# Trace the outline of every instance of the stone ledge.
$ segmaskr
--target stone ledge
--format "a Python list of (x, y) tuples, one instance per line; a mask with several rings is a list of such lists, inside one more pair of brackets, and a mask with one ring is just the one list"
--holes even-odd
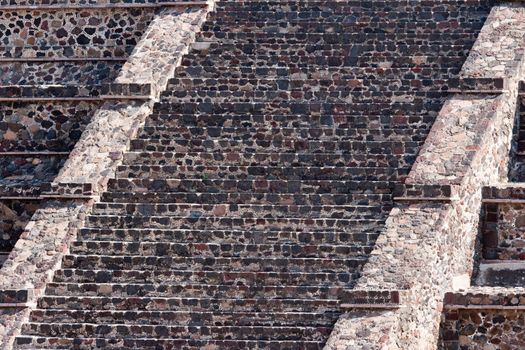
[(0, 308), (23, 308), (28, 307), (28, 303), (32, 298), (33, 294), (32, 290), (26, 289), (21, 290), (0, 290)]
[(393, 192), (394, 201), (413, 201), (446, 202), (450, 202), (458, 199), (455, 186), (449, 185), (433, 185), (411, 184), (397, 184), (394, 189)]
[(25, 156), (32, 157), (57, 157), (62, 156), (66, 157), (69, 156), (70, 152), (52, 151), (0, 151), (0, 156), (5, 157), (21, 157)]
[(87, 183), (53, 183), (45, 185), (42, 189), (41, 198), (68, 198), (75, 199), (92, 198), (94, 195), (94, 188), (93, 184)]
[(488, 203), (504, 203), (521, 202), (525, 201), (525, 187), (519, 186), (514, 186), (503, 186), (499, 187), (495, 186), (487, 186), (482, 188), (482, 194), (483, 202)]
[(463, 77), (465, 78), (451, 79), (449, 81), (449, 92), (453, 93), (474, 94), (501, 94), (508, 91), (508, 82), (506, 78), (487, 78), (467, 77)]
[(43, 184), (33, 184), (35, 185), (21, 183), (11, 182), (13, 183), (0, 184), (0, 197), (8, 198), (27, 198), (25, 197), (32, 198), (36, 197), (37, 199), (40, 194), (40, 186)]
[(481, 287), (461, 292), (446, 292), (444, 299), (444, 308), (449, 310), (452, 309), (521, 309), (525, 310), (525, 288), (500, 288)]
[(6, 196), (0, 195), (0, 200), (5, 200), (10, 201), (8, 200), (25, 201), (39, 201), (41, 200), (40, 196)]
[(57, 101), (90, 101), (121, 100), (150, 100), (152, 88), (150, 84), (131, 84), (114, 83), (92, 86), (76, 85), (52, 85), (46, 86), (24, 85), (0, 86), (0, 102), (18, 102)]

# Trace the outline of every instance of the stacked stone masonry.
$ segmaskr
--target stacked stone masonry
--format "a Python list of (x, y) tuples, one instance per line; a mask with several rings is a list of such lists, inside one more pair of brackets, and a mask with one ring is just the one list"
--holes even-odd
[(494, 6), (460, 73), (463, 87), (452, 90), (459, 93), (445, 103), (404, 184), (397, 187), (395, 193), (399, 201), (391, 212), (385, 230), (376, 242), (375, 248), (355, 287), (364, 293), (371, 290), (396, 290), (403, 296), (396, 309), (376, 310), (382, 306), (378, 303), (350, 312), (339, 320), (328, 344), (329, 349), (363, 348), (400, 349), (520, 349), (524, 347), (522, 326), (524, 317), (523, 298), (524, 269), (523, 260), (523, 183), (511, 183), (523, 179), (522, 155), (523, 137), (521, 119), (524, 65), (523, 48), (525, 9), (522, 3), (504, 3)]
[[(151, 112), (143, 101), (129, 102), (127, 115), (120, 104), (92, 115), (102, 104), (103, 86), (116, 78), (118, 84), (148, 84), (132, 56), (119, 74), (121, 62), (96, 60), (97, 67), (61, 59), (67, 55), (64, 45), (76, 54), (102, 57), (126, 57), (137, 43), (136, 53), (149, 47), (147, 26), (155, 26), (157, 7), (88, 9), (86, 18), (96, 18), (107, 42), (99, 43), (99, 30), (84, 32), (83, 11), (61, 10), (37, 11), (50, 25), (44, 36), (33, 39), (37, 30), (13, 36), (4, 44), (24, 48), (7, 51), (16, 56), (60, 57), (54, 70), (37, 61), (11, 63), (23, 73), (6, 75), (10, 85), (87, 85), (89, 106), (71, 130), (78, 130), (78, 143), (65, 131), (63, 138), (70, 147), (53, 149), (60, 132), (50, 138), (22, 137), (21, 126), (9, 146), (36, 150), (73, 152), (56, 178), (60, 162), (38, 187), (20, 180), (24, 193), (42, 194), (42, 183), (53, 182), (46, 191), (89, 195), (108, 188), (90, 211), (73, 204), (59, 212), (81, 218), (87, 214), (83, 228), (55, 231), (73, 242), (55, 250), (57, 258), (65, 253), (61, 262), (36, 255), (54, 276), (35, 268), (30, 283), (4, 283), (6, 299), (19, 299), (16, 289), (45, 287), (15, 343), (18, 349), (120, 348), (153, 349), (323, 349), (338, 318), (348, 310), (370, 305), (393, 311), (405, 300), (398, 288), (373, 292), (353, 289), (383, 230), (399, 185), (404, 182), (437, 116), (453, 90), (503, 91), (508, 88), (500, 78), (460, 76), (461, 69), (493, 5), (491, 1), (439, 0), (420, 1), (219, 1), (202, 26), (197, 39), (176, 70), (164, 72), (163, 79), (172, 77)], [(109, 137), (102, 127), (114, 112), (137, 120), (124, 136), (133, 138), (122, 158), (104, 148), (99, 166), (96, 155), (85, 153), (105, 143), (94, 137)], [(23, 247), (36, 247), (34, 240), (45, 233), (37, 220), (34, 229), (24, 234), (1, 273), (3, 278), (22, 268)], [(73, 37), (61, 35), (51, 24), (56, 16), (70, 16)], [(111, 26), (117, 15), (126, 31), (114, 37)], [(39, 41), (48, 51), (35, 50), (33, 40)], [(422, 189), (405, 190), (402, 194), (410, 196)], [(21, 105), (42, 106), (42, 102), (25, 102)], [(359, 314), (364, 323), (370, 314), (363, 311)], [(10, 186), (18, 178), (6, 177), (6, 183)], [(437, 188), (447, 197), (450, 188)], [(88, 171), (79, 169), (87, 158)], [(41, 215), (54, 209), (44, 205)], [(80, 81), (88, 71), (90, 82)], [(42, 97), (42, 91), (25, 90)], [(137, 129), (146, 114), (144, 128)], [(64, 119), (73, 120), (76, 110)], [(33, 171), (25, 168), (20, 177)]]
[(0, 346), (19, 349), (444, 349), (522, 349), (525, 295), (525, 215), (523, 103), (524, 99), (525, 3), (483, 0), (373, 1), (222, 1), (203, 9), (203, 3), (110, 1), (0, 1), (0, 86), (2, 174), (1, 181), (3, 247), (7, 250), (23, 232), (0, 273)]
[[(123, 66), (155, 16), (163, 8), (155, 2), (139, 3), (128, 1), (83, 1), (79, 2), (59, 1), (4, 1), (0, 6), (0, 99), (0, 254), (9, 253), (33, 213), (43, 203), (40, 194), (52, 183), (95, 113), (104, 103), (104, 85), (114, 82), (119, 75)], [(123, 92), (114, 97), (130, 95)], [(165, 4), (174, 5), (175, 1)]]
[[(523, 224), (525, 216), (522, 157), (521, 152), (523, 140), (521, 117), (522, 103), (519, 102), (514, 125), (515, 137), (509, 163), (509, 179), (517, 182), (500, 183), (495, 186), (485, 187), (482, 192), (483, 203), (481, 214), (479, 231), (480, 239), (478, 258), (472, 278), (472, 287), (458, 291), (450, 291), (445, 296), (439, 345), (441, 349), (520, 349), (524, 347), (521, 327), (525, 316), (524, 307), (525, 266), (523, 262), (525, 258)], [(521, 82), (519, 91), (523, 91)]]

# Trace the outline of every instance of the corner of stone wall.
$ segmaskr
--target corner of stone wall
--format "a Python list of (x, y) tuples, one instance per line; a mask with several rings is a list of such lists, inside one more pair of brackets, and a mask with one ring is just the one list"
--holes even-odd
[[(399, 290), (404, 296), (397, 309), (378, 313), (377, 309), (362, 310), (358, 316), (352, 311), (340, 319), (325, 349), (393, 349), (416, 350), (436, 349), (445, 291), (468, 288), (470, 282), (477, 238), (482, 187), (499, 181), (507, 177), (507, 168), (517, 103), (519, 81), (523, 78), (523, 54), (525, 47), (525, 9), (521, 4), (505, 3), (493, 8), (462, 70), (455, 94), (444, 105), (404, 185), (395, 190), (396, 204), (387, 221), (384, 233), (380, 236), (356, 286), (356, 291)], [(380, 333), (389, 330), (388, 341), (374, 333), (365, 332), (371, 327)]]
[[(41, 295), (46, 284), (51, 280), (55, 270), (59, 268), (63, 255), (67, 253), (69, 245), (74, 239), (97, 198), (106, 188), (109, 179), (113, 177), (123, 155), (128, 149), (130, 140), (136, 135), (153, 109), (154, 105), (194, 40), (209, 11), (213, 8), (214, 0), (208, 0), (209, 7), (168, 6), (160, 9), (112, 86), (108, 100), (95, 114), (49, 190), (45, 194), (46, 202), (34, 215), (0, 271), (0, 349), (9, 349), (21, 326), (28, 318), (31, 308), (35, 306), (36, 298)], [(119, 94), (127, 97), (137, 89), (143, 94), (143, 88), (148, 88), (148, 95), (140, 98), (119, 98)]]

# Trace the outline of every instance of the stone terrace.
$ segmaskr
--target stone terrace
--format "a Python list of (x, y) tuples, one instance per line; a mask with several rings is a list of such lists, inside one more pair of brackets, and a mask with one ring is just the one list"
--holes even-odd
[(16, 349), (55, 348), (218, 349), (322, 349), (338, 317), (348, 309), (375, 303), (387, 308), (400, 303), (399, 292), (362, 293), (351, 291), (362, 267), (366, 263), (393, 204), (392, 190), (405, 179), (450, 89), (463, 89), (470, 81), (458, 79), (459, 72), (492, 6), (492, 1), (440, 0), (420, 1), (219, 1), (160, 99), (105, 192), (77, 236), (16, 342)]
[[(32, 215), (42, 204), (41, 193), (45, 191), (58, 173), (96, 111), (107, 99), (118, 100), (150, 99), (150, 87), (114, 83), (121, 69), (160, 7), (156, 2), (138, 3), (131, 1), (94, 2), (34, 1), (1, 1), (0, 6), (0, 224), (0, 254), (8, 254)], [(164, 5), (174, 5), (175, 1)]]

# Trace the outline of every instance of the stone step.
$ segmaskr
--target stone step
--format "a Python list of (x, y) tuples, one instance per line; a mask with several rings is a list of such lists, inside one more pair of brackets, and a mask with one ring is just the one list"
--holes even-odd
[(478, 273), (475, 280), (475, 284), (479, 286), (506, 287), (523, 287), (525, 284), (525, 262), (518, 260), (485, 260), (480, 263)]
[[(509, 183), (496, 186), (483, 188), (483, 206), (481, 238), (482, 248), (482, 258), (486, 259), (491, 262), (509, 263), (509, 269), (513, 268), (512, 262), (524, 261), (525, 251), (523, 245), (523, 220), (525, 212), (525, 192), (522, 184), (509, 182)], [(494, 265), (494, 272), (491, 264), (486, 266), (488, 275), (496, 275), (498, 267)], [(502, 272), (502, 279), (505, 272)], [(514, 169), (520, 169), (516, 166)]]
[(212, 204), (265, 204), (288, 205), (373, 205), (392, 201), (392, 193), (367, 193), (366, 191), (362, 193), (357, 192), (348, 194), (288, 194), (266, 193), (240, 192), (228, 193), (224, 192), (208, 193), (166, 192), (146, 191), (148, 192), (104, 192), (101, 203), (181, 203)]
[(358, 270), (366, 262), (366, 258), (360, 257), (336, 258), (283, 258), (275, 257), (233, 258), (157, 256), (121, 256), (99, 255), (70, 255), (65, 256), (63, 260), (63, 268), (92, 269), (100, 270), (104, 269), (121, 270), (153, 271), (160, 269), (185, 270), (189, 268), (199, 271), (203, 270), (208, 271), (253, 272), (295, 272), (300, 271), (305, 273), (320, 272), (345, 272), (349, 270)]
[[(143, 139), (161, 142), (167, 142), (175, 138), (177, 142), (232, 141), (242, 141), (247, 144), (265, 141), (282, 142), (300, 141), (307, 142), (329, 141), (333, 142), (350, 141), (358, 142), (363, 141), (377, 142), (382, 141), (395, 141), (397, 136), (401, 141), (411, 136), (416, 138), (429, 130), (428, 126), (434, 119), (433, 115), (420, 116), (422, 117), (398, 116), (371, 116), (367, 126), (364, 116), (358, 116), (348, 121), (343, 118), (333, 117), (342, 124), (336, 125), (316, 125), (313, 121), (308, 125), (307, 117), (284, 117), (266, 121), (259, 121), (254, 115), (253, 122), (244, 122), (232, 116), (230, 120), (224, 120), (229, 117), (217, 116), (216, 122), (223, 125), (195, 125), (184, 125), (185, 121), (181, 119), (164, 123), (168, 125), (157, 126), (151, 121), (142, 130), (136, 140)], [(273, 126), (277, 123), (294, 124), (290, 127)], [(308, 137), (304, 140), (297, 140), (298, 137)], [(232, 119), (236, 121), (235, 125), (230, 125)], [(221, 137), (222, 135), (225, 140), (213, 140)], [(201, 116), (196, 116), (198, 124)], [(257, 125), (261, 122), (267, 124)], [(265, 116), (259, 116), (262, 120)], [(315, 115), (311, 118), (315, 120)]]
[(240, 166), (229, 165), (205, 166), (171, 166), (126, 165), (118, 166), (117, 173), (117, 178), (124, 178), (158, 179), (169, 178), (200, 178), (204, 179), (209, 178), (236, 179), (256, 179), (263, 176), (269, 180), (350, 180), (373, 181), (397, 181), (408, 175), (409, 169), (382, 167), (371, 168), (363, 167), (290, 167)]
[(392, 184), (386, 181), (379, 181), (366, 183), (358, 181), (314, 180), (305, 180), (301, 181), (293, 180), (267, 180), (263, 178), (256, 180), (236, 180), (214, 179), (109, 179), (108, 188), (111, 191), (146, 192), (150, 191), (203, 193), (208, 192), (214, 193), (219, 192), (235, 192), (280, 193), (325, 194), (347, 194), (364, 191), (375, 190), (387, 192), (392, 188)]
[[(227, 152), (231, 149), (239, 153), (260, 153), (254, 148), (274, 148), (280, 153), (306, 151), (310, 150), (325, 153), (332, 151), (342, 151), (352, 149), (355, 153), (368, 149), (377, 149), (393, 147), (418, 147), (421, 143), (421, 130), (412, 130), (407, 128), (389, 131), (372, 131), (364, 129), (350, 129), (322, 127), (300, 128), (244, 127), (178, 127), (148, 126), (143, 129), (134, 145), (139, 145), (143, 148), (151, 142), (152, 146), (170, 146), (177, 148), (169, 152), (207, 152), (209, 148), (214, 151)], [(263, 149), (259, 152), (265, 153)]]
[(92, 215), (87, 218), (86, 223), (87, 227), (100, 228), (100, 227), (127, 228), (163, 228), (182, 229), (221, 230), (234, 228), (242, 230), (278, 229), (287, 230), (301, 230), (306, 225), (318, 230), (349, 229), (356, 231), (383, 224), (384, 220), (380, 215), (372, 219), (367, 219), (359, 218), (353, 219), (307, 218), (296, 217), (290, 218), (248, 218), (232, 217), (224, 218), (215, 216), (213, 217), (178, 217), (172, 216), (168, 217), (162, 216), (138, 217), (128, 216), (104, 215)]
[(349, 21), (352, 17), (356, 21), (369, 17), (402, 21), (407, 20), (433, 20), (438, 22), (443, 20), (462, 19), (484, 17), (490, 8), (486, 6), (458, 6), (451, 7), (422, 3), (420, 7), (416, 4), (417, 10), (413, 7), (394, 5), (362, 5), (344, 2), (337, 8), (331, 3), (319, 5), (301, 4), (272, 6), (268, 4), (263, 9), (263, 5), (254, 6), (238, 4), (225, 8), (220, 6), (211, 14), (210, 19), (221, 19), (254, 21), (269, 20), (281, 20), (285, 22), (297, 20), (309, 21), (314, 20), (329, 20), (343, 16)]
[(373, 247), (360, 244), (334, 245), (292, 244), (246, 244), (222, 242), (218, 243), (172, 243), (168, 241), (162, 242), (143, 242), (77, 241), (70, 244), (70, 254), (83, 255), (123, 256), (127, 257), (148, 256), (164, 257), (168, 256), (175, 257), (195, 257), (199, 258), (218, 257), (263, 258), (267, 257), (278, 258), (333, 258), (366, 256), (371, 253)]
[[(285, 56), (336, 56), (340, 55), (357, 57), (363, 55), (376, 55), (387, 54), (406, 55), (418, 53), (427, 54), (439, 54), (446, 55), (461, 52), (467, 54), (473, 42), (455, 44), (451, 41), (439, 42), (440, 41), (423, 44), (408, 42), (384, 42), (341, 44), (343, 43), (325, 44), (289, 44), (259, 43), (255, 44), (235, 43), (229, 44), (209, 41), (205, 42), (200, 41), (193, 44), (190, 48), (191, 52), (205, 52), (212, 55), (217, 54), (251, 55), (262, 56), (270, 55)], [(298, 27), (308, 26), (311, 25), (317, 28), (325, 26), (323, 23), (297, 23)], [(262, 23), (252, 23), (248, 25), (258, 26)], [(338, 27), (342, 24), (338, 23), (333, 25)], [(332, 22), (328, 25), (332, 27)], [(244, 23), (239, 26), (247, 25)], [(273, 22), (268, 25), (274, 25)]]
[(38, 301), (38, 308), (46, 308), (70, 310), (106, 310), (139, 311), (151, 311), (155, 310), (164, 311), (219, 311), (226, 312), (231, 311), (268, 312), (315, 312), (320, 310), (327, 311), (332, 310), (337, 311), (340, 303), (338, 300), (328, 300), (318, 299), (314, 300), (302, 299), (222, 299), (200, 298), (140, 298), (142, 297), (130, 298), (92, 297), (74, 297), (44, 296)]
[(417, 11), (423, 13), (448, 10), (450, 17), (454, 13), (470, 9), (476, 11), (485, 9), (488, 12), (493, 3), (488, 0), (434, 0), (431, 2), (420, 2), (409, 0), (399, 0), (394, 2), (386, 0), (367, 1), (357, 0), (349, 0), (344, 2), (311, 0), (306, 1), (302, 0), (284, 0), (252, 1), (246, 0), (233, 2), (225, 0), (216, 2), (216, 11), (232, 12), (241, 11), (273, 11), (277, 10), (286, 11), (301, 11), (344, 12), (349, 11), (358, 13), (361, 11), (391, 11), (396, 12)]
[(250, 349), (295, 350), (322, 350), (324, 346), (324, 342), (292, 340), (294, 341), (274, 340), (269, 341), (253, 340), (203, 340), (171, 339), (143, 338), (138, 339), (99, 337), (101, 338), (76, 338), (28, 336), (17, 336), (16, 341), (15, 350), (28, 349), (32, 350), (37, 349), (70, 349), (88, 350), (101, 349), (126, 349), (135, 350), (168, 349), (172, 348), (190, 350), (199, 350), (207, 348), (237, 350)]
[(151, 215), (161, 215), (167, 217), (175, 216), (196, 217), (204, 216), (211, 217), (215, 216), (224, 218), (231, 217), (246, 217), (255, 218), (259, 217), (270, 218), (287, 218), (293, 216), (315, 218), (355, 218), (359, 217), (366, 218), (371, 218), (385, 211), (389, 211), (389, 208), (382, 210), (380, 206), (361, 205), (357, 204), (347, 205), (287, 205), (265, 204), (229, 204), (231, 203), (217, 204), (175, 203), (167, 204), (138, 203), (97, 203), (92, 213), (94, 215), (112, 215), (142, 217), (147, 217)]
[[(302, 101), (321, 99), (330, 103), (339, 103), (331, 100), (346, 98), (346, 102), (361, 103), (372, 101), (380, 103), (392, 100), (410, 102), (420, 99), (436, 99), (444, 97), (447, 90), (452, 86), (450, 82), (444, 79), (394, 79), (390, 80), (384, 79), (316, 80), (256, 79), (252, 80), (234, 79), (172, 79), (174, 85), (162, 94), (162, 103), (173, 101), (188, 101), (203, 102), (211, 98), (217, 103), (231, 101), (245, 102), (250, 101), (257, 102)], [(383, 92), (384, 96), (368, 96), (365, 94), (378, 94)]]
[(374, 12), (379, 14), (388, 13), (395, 18), (405, 16), (408, 10), (415, 11), (423, 18), (428, 18), (433, 13), (442, 13), (446, 11), (448, 18), (454, 18), (460, 15), (465, 15), (470, 11), (485, 11), (487, 14), (493, 3), (487, 0), (477, 1), (456, 1), (458, 0), (425, 2), (413, 1), (397, 1), (393, 3), (389, 1), (371, 1), (354, 0), (342, 2), (332, 1), (325, 2), (308, 0), (309, 1), (238, 1), (229, 3), (226, 1), (221, 1), (217, 2), (216, 9), (217, 13), (233, 13), (234, 18), (237, 12), (272, 12), (279, 10), (284, 13), (290, 13), (319, 12), (324, 13), (328, 16), (333, 13), (352, 14), (357, 16), (363, 13)]
[(86, 241), (92, 240), (103, 241), (138, 242), (159, 242), (168, 241), (174, 243), (245, 244), (311, 244), (315, 245), (332, 244), (350, 244), (373, 245), (379, 234), (379, 228), (355, 232), (347, 231), (319, 231), (307, 230), (295, 232), (291, 231), (267, 230), (252, 231), (228, 230), (200, 230), (182, 229), (178, 230), (170, 229), (125, 229), (103, 228), (81, 228), (79, 238)]
[(422, 44), (445, 43), (459, 45), (471, 45), (478, 35), (478, 31), (456, 33), (450, 32), (421, 33), (413, 32), (375, 32), (369, 33), (362, 31), (350, 33), (317, 33), (299, 32), (295, 33), (263, 32), (231, 32), (209, 31), (202, 31), (197, 34), (196, 42), (214, 42), (224, 44), (235, 44), (239, 43), (250, 44), (254, 43), (273, 44), (345, 44), (365, 43), (367, 44), (378, 43), (397, 43)]
[(225, 147), (227, 148), (223, 151), (230, 152), (244, 145), (249, 148), (254, 146), (269, 147), (273, 145), (279, 153), (284, 153), (289, 150), (295, 153), (295, 149), (299, 150), (327, 150), (323, 154), (331, 151), (355, 149), (365, 149), (393, 146), (398, 142), (397, 146), (416, 146), (420, 144), (417, 139), (419, 130), (404, 129), (387, 131), (383, 132), (384, 140), (375, 140), (367, 138), (367, 136), (380, 138), (382, 133), (362, 129), (357, 129), (325, 127), (294, 128), (252, 127), (185, 127), (148, 126), (143, 128), (139, 135), (139, 138), (133, 141), (133, 145), (147, 146), (149, 142), (177, 146), (181, 148), (174, 151), (181, 152), (204, 152), (208, 150), (200, 150), (184, 149), (190, 146), (201, 147), (209, 145), (211, 149)]
[(159, 152), (128, 152), (124, 154), (123, 165), (137, 164), (146, 165), (166, 165), (177, 166), (181, 165), (206, 166), (230, 165), (247, 166), (259, 165), (264, 166), (325, 167), (329, 166), (346, 167), (396, 167), (401, 168), (410, 167), (414, 160), (418, 151), (417, 147), (405, 148), (401, 143), (400, 148), (393, 147), (385, 148), (378, 147), (371, 149), (367, 152), (361, 150), (358, 154), (312, 153), (241, 153), (236, 152), (220, 153), (189, 153)]
[[(220, 298), (233, 299), (249, 299), (264, 298), (281, 299), (285, 298), (292, 299), (307, 298), (318, 299), (332, 299), (337, 300), (343, 297), (346, 291), (343, 287), (337, 286), (333, 287), (329, 286), (246, 286), (187, 284), (171, 284), (167, 283), (153, 284), (137, 284), (133, 283), (117, 284), (85, 283), (81, 284), (75, 283), (49, 283), (46, 287), (46, 296), (110, 296), (114, 298), (150, 297), (161, 298), (168, 298), (174, 296), (188, 298), (207, 298), (216, 299)], [(198, 319), (192, 321), (189, 313), (184, 313), (185, 322), (181, 319), (172, 319), (170, 323), (175, 324), (195, 324)], [(134, 324), (139, 323), (136, 319), (124, 320), (116, 323)], [(41, 318), (35, 317), (33, 311), (31, 319), (36, 322), (41, 322)], [(253, 317), (250, 325), (257, 325), (257, 318)], [(119, 320), (99, 320), (99, 322), (113, 322)], [(229, 321), (235, 324), (237, 320), (231, 319)], [(52, 322), (64, 322), (56, 319)], [(94, 320), (91, 315), (89, 323)], [(214, 324), (205, 322), (200, 324)], [(208, 317), (214, 316), (208, 313)], [(149, 322), (155, 322), (154, 318)]]
[(259, 312), (239, 312), (203, 311), (199, 312), (177, 311), (133, 311), (91, 310), (87, 311), (79, 310), (67, 310), (40, 309), (31, 311), (31, 321), (42, 323), (94, 323), (121, 324), (182, 325), (193, 326), (191, 325), (240, 326), (315, 326), (331, 327), (342, 313), (336, 311), (318, 312), (290, 312), (284, 313), (276, 312), (271, 314)]
[[(238, 33), (247, 32), (250, 28), (255, 32), (302, 33), (322, 33), (321, 28), (326, 29), (325, 33), (345, 33), (343, 29), (347, 29), (346, 34), (365, 29), (378, 33), (401, 32), (414, 32), (421, 31), (442, 33), (448, 31), (455, 34), (459, 32), (474, 32), (480, 29), (487, 17), (487, 11), (479, 12), (466, 10), (454, 19), (451, 13), (441, 12), (434, 12), (429, 16), (424, 16), (419, 12), (412, 10), (405, 13), (386, 14), (375, 11), (369, 11), (357, 14), (353, 13), (323, 13), (305, 10), (299, 17), (297, 12), (279, 11), (268, 12), (258, 11), (234, 11), (227, 16), (222, 12), (212, 12), (208, 18), (203, 29), (207, 31), (230, 32)], [(446, 31), (441, 29), (448, 27)]]
[(365, 205), (384, 202), (392, 200), (392, 195), (389, 191), (382, 193), (372, 193), (369, 191), (356, 191), (352, 193), (330, 194), (273, 193), (235, 192), (193, 193), (189, 192), (159, 192), (155, 191), (113, 192), (104, 192), (101, 202), (108, 203), (185, 203), (210, 204), (265, 204), (288, 205), (347, 205), (354, 204)]
[[(293, 102), (306, 103), (312, 103), (323, 100), (327, 103), (379, 103), (402, 102), (416, 103), (429, 102), (444, 102), (449, 95), (447, 91), (452, 86), (449, 82), (442, 80), (438, 82), (431, 80), (409, 80), (392, 82), (377, 80), (372, 86), (340, 87), (333, 87), (329, 86), (323, 87), (307, 86), (308, 82), (303, 82), (304, 90), (289, 90), (285, 85), (281, 89), (276, 82), (263, 87), (250, 85), (248, 82), (224, 88), (232, 89), (219, 91), (223, 86), (200, 87), (184, 86), (172, 88), (161, 97), (161, 103), (167, 103), (173, 102), (180, 103), (271, 103), (277, 104), (282, 102), (287, 103)], [(251, 91), (243, 91), (245, 89)]]
[(287, 33), (292, 32), (323, 33), (327, 32), (334, 33), (350, 33), (360, 31), (365, 27), (368, 32), (375, 32), (382, 33), (395, 31), (402, 32), (428, 32), (435, 33), (446, 32), (461, 33), (478, 31), (482, 28), (485, 21), (485, 17), (463, 19), (459, 21), (455, 19), (442, 21), (435, 21), (431, 19), (425, 20), (405, 20), (372, 18), (359, 21), (348, 21), (344, 22), (344, 19), (330, 18), (324, 21), (317, 20), (313, 21), (254, 21), (252, 22), (232, 17), (231, 19), (228, 18), (211, 20), (204, 23), (201, 29), (204, 31), (212, 31), (237, 33), (242, 32), (274, 32)]
[(42, 336), (53, 336), (60, 335), (64, 337), (115, 337), (138, 338), (149, 337), (157, 339), (190, 339), (197, 337), (202, 340), (228, 339), (267, 340), (279, 339), (286, 340), (300, 340), (321, 341), (330, 335), (332, 327), (295, 327), (243, 326), (176, 326), (154, 325), (135, 325), (131, 326), (119, 324), (114, 325), (108, 324), (82, 324), (74, 323), (60, 324), (32, 323), (24, 324), (22, 331), (23, 335)]
[[(420, 147), (424, 140), (424, 136), (419, 135), (415, 132), (395, 133), (388, 137), (377, 136), (375, 140), (372, 136), (367, 135), (354, 137), (356, 130), (351, 130), (331, 129), (327, 132), (321, 129), (233, 128), (222, 128), (218, 131), (202, 130), (202, 134), (190, 139), (186, 138), (187, 134), (183, 134), (181, 138), (169, 138), (170, 135), (177, 135), (177, 130), (185, 130), (185, 128), (175, 128), (170, 130), (166, 129), (157, 130), (149, 135), (142, 134), (140, 139), (131, 140), (130, 152), (156, 152), (221, 153), (225, 152), (250, 153), (265, 153), (276, 152), (300, 154), (325, 153), (333, 152), (337, 154), (364, 154), (379, 150), (383, 150), (385, 154), (390, 154), (392, 149), (401, 150), (405, 149), (409, 152)], [(218, 134), (217, 139), (210, 139), (214, 133)], [(270, 131), (275, 131), (274, 135)]]
[(157, 216), (143, 217), (99, 215), (97, 216), (88, 216), (86, 223), (86, 227), (100, 228), (102, 227), (125, 228), (160, 228), (185, 229), (197, 229), (206, 230), (213, 229), (224, 230), (234, 228), (242, 230), (278, 229), (285, 230), (302, 230), (306, 226), (319, 230), (344, 229), (358, 230), (374, 226), (384, 224), (383, 218), (377, 217), (373, 219), (343, 219), (321, 218), (250, 218), (230, 217), (226, 218), (218, 217), (169, 217)]
[(335, 287), (340, 286), (350, 288), (352, 283), (358, 276), (358, 271), (348, 270), (340, 272), (326, 272), (316, 271), (311, 273), (301, 272), (274, 272), (232, 271), (228, 270), (222, 271), (168, 270), (162, 267), (151, 270), (125, 270), (121, 269), (99, 270), (90, 268), (84, 269), (76, 269), (63, 268), (55, 272), (53, 281), (59, 283), (145, 283), (185, 283), (227, 285), (286, 285), (309, 286), (314, 285)]
[(454, 78), (458, 76), (461, 70), (460, 65), (437, 66), (431, 62), (418, 64), (415, 62), (410, 65), (390, 65), (335, 67), (314, 65), (310, 66), (295, 66), (286, 64), (266, 66), (247, 65), (225, 66), (208, 66), (198, 65), (180, 66), (176, 68), (174, 77), (169, 79), (170, 84), (173, 80), (198, 79), (213, 79), (227, 81), (231, 79), (256, 80), (287, 80), (291, 81), (304, 80), (332, 80), (381, 79), (413, 79), (449, 77)]
[(296, 57), (292, 60), (292, 58), (271, 56), (260, 58), (249, 56), (234, 57), (233, 55), (208, 55), (204, 53), (195, 52), (191, 52), (184, 56), (181, 62), (181, 67), (205, 67), (206, 69), (210, 67), (229, 67), (233, 68), (242, 67), (250, 67), (265, 68), (276, 67), (299, 68), (317, 69), (338, 68), (395, 68), (428, 67), (435, 69), (451, 68), (456, 68), (464, 63), (466, 55), (459, 53), (455, 55), (442, 56), (425, 54), (416, 55), (384, 56), (368, 56), (356, 57), (352, 56), (338, 57), (331, 56), (319, 57)]
[(340, 80), (379, 79), (448, 79), (457, 77), (460, 71), (460, 67), (448, 67), (436, 69), (432, 67), (418, 66), (398, 68), (380, 67), (362, 67), (340, 68), (300, 67), (296, 68), (282, 67), (240, 67), (198, 66), (184, 67), (182, 66), (177, 68), (174, 79), (170, 79), (169, 84), (174, 84), (177, 80), (186, 81), (183, 79), (216, 79), (220, 81), (226, 81), (230, 79), (255, 80), (263, 80), (280, 79), (292, 81), (302, 80), (309, 81), (318, 79), (338, 81)]
[(322, 103), (318, 101), (314, 103), (306, 102), (281, 102), (277, 103), (267, 102), (235, 102), (225, 103), (203, 102), (198, 103), (184, 102), (169, 102), (165, 101), (156, 103), (154, 107), (154, 112), (158, 114), (171, 114), (175, 115), (182, 114), (207, 115), (214, 114), (247, 115), (245, 114), (262, 115), (276, 114), (279, 115), (347, 115), (349, 110), (355, 115), (364, 115), (373, 114), (390, 115), (398, 112), (402, 115), (409, 113), (418, 112), (421, 114), (440, 111), (445, 100), (438, 101), (432, 100), (431, 101), (417, 100), (413, 102), (399, 101), (392, 101), (372, 104), (368, 103)]
[(370, 134), (387, 134), (408, 130), (412, 132), (423, 131), (427, 133), (436, 117), (432, 114), (423, 114), (407, 111), (398, 111), (392, 110), (390, 114), (382, 115), (372, 111), (367, 115), (333, 115), (329, 114), (319, 115), (312, 114), (294, 115), (263, 115), (239, 114), (235, 115), (221, 114), (198, 115), (178, 114), (151, 114), (146, 121), (146, 127), (157, 127), (161, 125), (166, 128), (195, 127), (239, 127), (252, 128), (256, 127), (273, 128), (317, 128), (351, 129), (361, 131), (367, 130)]

